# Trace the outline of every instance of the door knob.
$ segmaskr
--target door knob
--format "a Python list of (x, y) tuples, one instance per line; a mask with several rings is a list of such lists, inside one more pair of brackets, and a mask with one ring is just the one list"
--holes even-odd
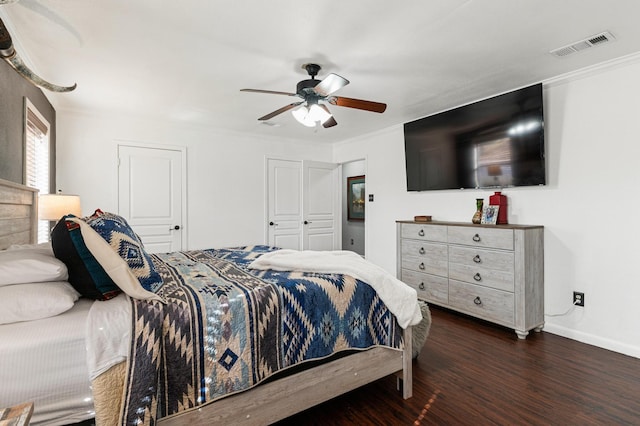
[(180, 226), (179, 225), (175, 225), (174, 227), (170, 229), (170, 231), (173, 230), (180, 230)]
[(303, 223), (306, 225), (312, 223), (312, 222), (305, 220)]
[(275, 225), (273, 221), (269, 222), (270, 227), (271, 226), (274, 226)]

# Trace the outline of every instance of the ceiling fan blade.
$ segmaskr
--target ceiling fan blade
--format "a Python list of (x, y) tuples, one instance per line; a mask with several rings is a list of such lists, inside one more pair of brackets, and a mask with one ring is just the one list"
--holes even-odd
[(330, 74), (314, 87), (314, 91), (321, 96), (327, 96), (333, 93), (343, 87), (350, 83), (348, 80), (336, 74)]
[(242, 89), (239, 91), (248, 92), (259, 93), (272, 94), (276, 94), (290, 96), (297, 96), (297, 94), (288, 92), (276, 91), (265, 90), (257, 89)]
[(334, 96), (326, 100), (333, 105), (358, 109), (374, 112), (381, 113), (385, 111), (387, 106), (387, 104), (370, 101), (351, 98), (341, 97)]
[(298, 106), (304, 102), (302, 101), (298, 102), (292, 103), (281, 108), (266, 115), (257, 119), (260, 121), (265, 121), (270, 119), (278, 115), (294, 108)]
[(325, 110), (327, 113), (331, 115), (329, 119), (328, 119), (322, 124), (324, 128), (329, 128), (334, 126), (337, 125), (337, 122), (329, 110), (326, 106), (322, 104), (318, 104), (318, 106)]

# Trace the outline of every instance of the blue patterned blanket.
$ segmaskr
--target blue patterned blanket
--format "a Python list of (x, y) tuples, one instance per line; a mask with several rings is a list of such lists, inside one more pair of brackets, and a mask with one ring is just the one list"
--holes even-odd
[(249, 269), (248, 264), (262, 254), (275, 249), (267, 246), (252, 246), (230, 249), (213, 249), (152, 255), (154, 263), (165, 283), (159, 293), (167, 303), (133, 300), (133, 329), (131, 351), (128, 366), (122, 422), (128, 425), (154, 425), (157, 419), (195, 407), (255, 386), (276, 373), (294, 365), (323, 358), (344, 350), (363, 349), (380, 345), (401, 349), (402, 345), (402, 331), (393, 317), (370, 286), (351, 277), (337, 274), (261, 271)]

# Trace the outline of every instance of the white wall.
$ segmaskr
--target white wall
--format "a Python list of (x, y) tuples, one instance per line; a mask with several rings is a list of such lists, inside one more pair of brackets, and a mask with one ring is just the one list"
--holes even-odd
[[(585, 292), (585, 307), (574, 309), (566, 315), (546, 318), (545, 330), (640, 358), (640, 273), (636, 268), (640, 255), (640, 226), (636, 218), (640, 213), (640, 168), (638, 164), (640, 157), (640, 62), (636, 60), (615, 64), (548, 82), (544, 84), (548, 180), (547, 187), (512, 188), (504, 190), (509, 202), (509, 223), (545, 225), (545, 313), (551, 314), (563, 313), (570, 309), (573, 290)], [(335, 145), (334, 161), (341, 162), (367, 157), (367, 194), (375, 194), (375, 201), (366, 205), (366, 251), (368, 259), (395, 274), (396, 246), (395, 221), (421, 214), (432, 215), (435, 220), (470, 222), (475, 209), (475, 198), (488, 198), (492, 191), (467, 190), (407, 193), (405, 182), (403, 128), (399, 126)]]
[(96, 208), (114, 212), (118, 212), (117, 185), (117, 142), (123, 141), (187, 147), (188, 248), (193, 249), (264, 243), (266, 221), (264, 217), (265, 186), (265, 156), (331, 161), (331, 146), (299, 142), (258, 139), (240, 135), (213, 131), (209, 129), (151, 120), (130, 118), (123, 116), (81, 114), (62, 110), (57, 112), (58, 135), (57, 158), (57, 184), (64, 192), (80, 194), (84, 214), (92, 213)]

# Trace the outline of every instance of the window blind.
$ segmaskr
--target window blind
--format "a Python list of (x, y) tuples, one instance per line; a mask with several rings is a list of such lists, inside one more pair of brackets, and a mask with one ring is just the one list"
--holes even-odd
[[(25, 101), (25, 185), (39, 189), (39, 194), (48, 194), (50, 185), (49, 178), (50, 174), (50, 157), (49, 124), (46, 119), (42, 116), (27, 98)], [(49, 241), (49, 225), (48, 221), (38, 220), (38, 243)]]

